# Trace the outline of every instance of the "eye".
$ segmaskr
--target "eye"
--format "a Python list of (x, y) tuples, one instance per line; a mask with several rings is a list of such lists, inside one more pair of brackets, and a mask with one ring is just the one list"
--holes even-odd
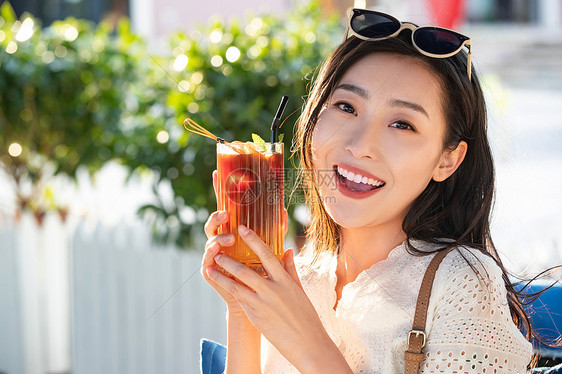
[(353, 106), (350, 104), (346, 102), (339, 102), (334, 104), (336, 107), (345, 112), (351, 114), (356, 114), (356, 112)]
[(415, 128), (409, 123), (404, 121), (395, 121), (389, 126), (395, 128), (402, 130), (410, 130), (414, 132), (416, 132)]

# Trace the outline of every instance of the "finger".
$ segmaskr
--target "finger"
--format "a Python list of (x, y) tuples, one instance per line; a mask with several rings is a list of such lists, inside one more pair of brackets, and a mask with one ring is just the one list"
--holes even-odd
[(285, 252), (282, 260), (283, 260), (285, 270), (300, 288), (304, 291), (297, 272), (294, 260), (294, 253), (293, 248), (289, 249)]
[(221, 247), (226, 246), (230, 246), (234, 244), (235, 240), (235, 238), (233, 234), (218, 234), (208, 239), (205, 244), (205, 248), (206, 248), (215, 242), (218, 242)]
[(270, 278), (275, 278), (281, 276), (284, 272), (283, 268), (271, 249), (268, 247), (254, 231), (241, 224), (238, 228), (238, 232), (244, 241), (254, 252), (260, 259)]
[(202, 264), (202, 272), (207, 267), (211, 266), (215, 264), (214, 258), (219, 252), (222, 247), (232, 245), (234, 244), (234, 236), (230, 234), (222, 234), (210, 238), (206, 243), (205, 248), (205, 253), (203, 257)]
[(233, 276), (241, 282), (253, 290), (257, 291), (263, 289), (263, 285), (266, 280), (261, 276), (253, 270), (247, 266), (233, 259), (227, 255), (223, 254), (219, 254), (214, 258), (216, 263)]
[(214, 211), (209, 217), (207, 221), (204, 226), (204, 231), (207, 237), (209, 238), (213, 236), (217, 235), (217, 230), (220, 225), (226, 223), (228, 220), (228, 213), (225, 211)]
[(203, 276), (203, 278), (206, 278), (207, 272), (206, 274), (206, 269), (214, 265), (215, 263), (214, 258), (218, 253), (220, 250), (221, 245), (216, 241), (206, 247), (205, 253), (202, 260), (201, 268), (201, 272)]
[[(247, 302), (249, 300), (253, 297), (255, 297), (255, 293), (251, 290), (240, 283), (226, 276), (214, 267), (210, 267), (206, 269), (207, 276), (216, 283), (223, 288), (239, 301)], [(229, 256), (223, 255), (218, 256), (221, 257), (227, 257)], [(249, 271), (255, 274), (252, 270), (248, 268)]]

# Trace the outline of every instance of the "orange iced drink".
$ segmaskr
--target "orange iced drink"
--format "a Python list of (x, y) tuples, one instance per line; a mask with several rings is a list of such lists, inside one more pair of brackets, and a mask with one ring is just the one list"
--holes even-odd
[(284, 251), (283, 213), (284, 205), (284, 183), (283, 143), (271, 143), (235, 142), (233, 143), (217, 143), (218, 203), (218, 209), (227, 211), (229, 215), (228, 222), (219, 226), (218, 234), (232, 234), (236, 237), (234, 245), (222, 248), (221, 252), (252, 268), (259, 273), (265, 276), (266, 272), (261, 263), (259, 258), (241, 238), (237, 231), (240, 223), (253, 230), (273, 252), (281, 262)]

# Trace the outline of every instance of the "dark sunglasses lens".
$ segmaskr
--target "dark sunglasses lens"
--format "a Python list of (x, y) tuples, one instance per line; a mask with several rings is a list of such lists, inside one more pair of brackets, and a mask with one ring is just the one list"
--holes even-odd
[(350, 22), (350, 26), (354, 32), (364, 37), (373, 39), (386, 37), (396, 32), (400, 27), (400, 23), (396, 20), (388, 17), (383, 14), (371, 12), (364, 12), (355, 10)]
[(419, 48), (429, 53), (440, 55), (441, 54), (447, 54), (452, 53), (458, 50), (467, 38), (452, 31), (441, 29), (439, 28), (426, 27), (415, 30), (414, 34), (414, 42)]

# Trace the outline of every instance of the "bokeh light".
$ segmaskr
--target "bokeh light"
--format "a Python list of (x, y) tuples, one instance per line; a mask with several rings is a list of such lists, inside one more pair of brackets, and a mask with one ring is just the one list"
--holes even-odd
[(177, 56), (173, 64), (174, 71), (175, 70), (179, 72), (183, 70), (187, 67), (188, 62), (188, 58), (185, 54), (181, 54)]
[(245, 27), (245, 31), (247, 35), (254, 37), (260, 34), (261, 29), (264, 24), (262, 19), (258, 17), (256, 17)]
[(45, 52), (47, 48), (46, 49), (46, 45), (44, 42), (39, 42), (35, 48), (35, 54), (40, 57), (41, 57), (44, 52)]
[(261, 54), (262, 50), (259, 46), (255, 45), (251, 47), (250, 47), (247, 53), (248, 53), (248, 55), (251, 59), (255, 59), (256, 58)]
[(189, 112), (193, 114), (199, 112), (199, 106), (196, 102), (192, 102), (188, 104), (187, 108)]
[(316, 34), (311, 31), (310, 31), (306, 33), (304, 37), (305, 41), (310, 44), (314, 43), (316, 40)]
[(162, 130), (158, 132), (156, 138), (159, 143), (163, 144), (169, 141), (169, 134), (166, 130)]
[(213, 43), (218, 43), (221, 41), (223, 34), (221, 30), (216, 29), (211, 32), (209, 38), (210, 36), (210, 41)]
[(48, 64), (52, 62), (54, 60), (55, 56), (53, 52), (51, 51), (46, 51), (42, 54), (41, 58), (44, 63)]
[(33, 33), (34, 21), (30, 18), (26, 18), (21, 25), (15, 37), (16, 41), (22, 42), (26, 41), (32, 37)]
[(230, 75), (233, 71), (233, 69), (231, 65), (224, 65), (222, 69), (222, 72), (224, 76), (226, 76)]
[(261, 61), (256, 61), (253, 66), (254, 71), (258, 72), (262, 72), (265, 71), (266, 67), (266, 65), (263, 61), (259, 60)]
[[(168, 169), (167, 173), (167, 177), (170, 179), (175, 179), (179, 176), (179, 172), (177, 168), (173, 167), (172, 167)], [(170, 216), (170, 218), (174, 218), (176, 221), (176, 226), (177, 224), (177, 218), (174, 216)]]
[(206, 97), (206, 92), (207, 88), (205, 85), (201, 85), (195, 90), (194, 94), (194, 98), (197, 100), (204, 100)]
[(22, 146), (18, 143), (14, 143), (16, 142), (12, 143), (11, 143), (8, 148), (8, 153), (13, 157), (18, 157), (21, 155), (22, 151)]
[(269, 43), (269, 38), (263, 35), (259, 37), (258, 37), (256, 41), (256, 45), (262, 48), (267, 46)]
[(66, 47), (65, 47), (61, 45), (57, 46), (54, 53), (56, 57), (61, 58), (62, 58), (66, 57), (67, 53), (67, 51)]
[(191, 76), (191, 82), (196, 85), (201, 83), (203, 80), (203, 73), (201, 72), (194, 72)]
[(18, 20), (17, 20), (13, 22), (11, 29), (12, 33), (16, 34), (21, 26), (21, 22)]
[(241, 54), (240, 50), (236, 47), (234, 46), (232, 46), (228, 48), (226, 52), (226, 60), (232, 63), (236, 61), (240, 58)]
[(178, 83), (178, 90), (181, 92), (188, 92), (190, 88), (190, 84), (188, 81), (184, 80), (183, 80)]
[(78, 36), (78, 31), (74, 26), (67, 24), (66, 23), (63, 27), (63, 36), (65, 40), (71, 42), (75, 40)]
[(258, 32), (251, 24), (248, 24), (245, 28), (245, 33), (249, 36), (253, 37), (257, 36)]
[(14, 41), (10, 41), (7, 46), (6, 48), (6, 52), (10, 54), (12, 54), (16, 52), (18, 47), (16, 43)]
[(272, 87), (276, 86), (279, 82), (277, 77), (273, 75), (269, 75), (271, 76), (266, 77), (265, 83), (270, 87)]
[(223, 61), (222, 57), (218, 55), (213, 55), (211, 59), (211, 65), (214, 67), (218, 67), (222, 65)]

